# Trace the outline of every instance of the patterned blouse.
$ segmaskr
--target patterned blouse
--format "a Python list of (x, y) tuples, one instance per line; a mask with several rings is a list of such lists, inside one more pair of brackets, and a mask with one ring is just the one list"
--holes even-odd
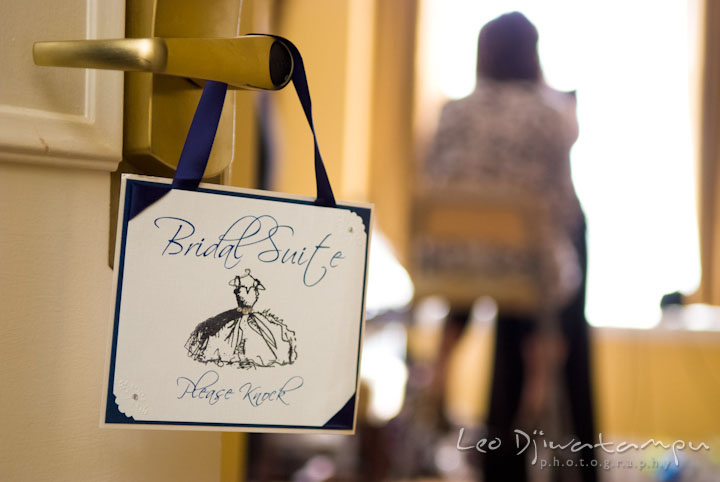
[[(579, 268), (571, 240), (582, 225), (582, 211), (571, 181), (569, 152), (578, 135), (574, 95), (553, 90), (542, 83), (523, 81), (499, 81), (481, 80), (471, 96), (448, 102), (442, 110), (436, 134), (422, 170), (421, 184), (427, 190), (437, 192), (443, 191), (480, 193), (484, 196), (519, 201), (526, 205), (534, 206), (546, 221), (539, 226), (540, 244), (539, 277), (550, 312), (565, 303), (579, 285)], [(512, 264), (525, 262), (521, 258), (485, 251), (476, 253), (482, 259), (507, 260), (507, 268), (512, 269)], [(431, 251), (443, 258), (442, 250), (436, 246), (426, 250), (425, 257), (432, 257)]]

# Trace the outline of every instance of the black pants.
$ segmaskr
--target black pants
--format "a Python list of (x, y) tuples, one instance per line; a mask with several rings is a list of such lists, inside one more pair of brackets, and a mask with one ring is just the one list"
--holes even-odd
[[(526, 456), (533, 457), (530, 448), (521, 455), (517, 455), (518, 450), (514, 425), (519, 405), (524, 377), (522, 350), (523, 343), (533, 333), (537, 322), (531, 317), (508, 316), (500, 313), (497, 320), (494, 363), (489, 409), (487, 421), (489, 438), (499, 437), (502, 443), (499, 450), (487, 452), (483, 465), (486, 482), (505, 481), (526, 481)], [(586, 235), (584, 225), (574, 241), (582, 271), (582, 282), (579, 291), (561, 312), (561, 327), (568, 349), (562, 381), (567, 394), (574, 438), (585, 443), (593, 444), (596, 440), (590, 370), (590, 351), (587, 322), (584, 315), (587, 265)], [(593, 449), (585, 449), (577, 454), (588, 466), (579, 470), (583, 482), (597, 481), (596, 469), (588, 467), (594, 455)], [(555, 440), (554, 442), (564, 444), (570, 440)], [(524, 447), (524, 439), (520, 435), (520, 447)], [(572, 469), (558, 468), (562, 471)]]

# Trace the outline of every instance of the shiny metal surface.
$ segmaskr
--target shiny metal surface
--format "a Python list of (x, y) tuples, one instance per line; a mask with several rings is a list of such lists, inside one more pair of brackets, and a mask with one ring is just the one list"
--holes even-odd
[(252, 35), (229, 39), (201, 38), (130, 38), (126, 39), (36, 42), (33, 47), (33, 55), (36, 65), (85, 68), (110, 69), (128, 71), (149, 72), (201, 80), (217, 80), (239, 88), (274, 90), (281, 89), (289, 82), (292, 69), (292, 61), (288, 50), (282, 43), (269, 36)]

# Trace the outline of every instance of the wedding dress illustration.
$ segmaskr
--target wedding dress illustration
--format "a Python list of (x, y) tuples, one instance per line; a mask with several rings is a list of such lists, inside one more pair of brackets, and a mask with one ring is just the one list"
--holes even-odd
[(260, 281), (252, 276), (247, 268), (242, 276), (235, 276), (228, 284), (233, 287), (238, 306), (208, 319), (197, 325), (185, 344), (189, 356), (198, 361), (205, 363), (212, 362), (219, 366), (234, 365), (239, 368), (267, 367), (292, 364), (297, 358), (295, 333), (284, 324), (283, 320), (271, 313), (269, 308), (261, 312), (253, 310), (260, 294), (265, 288)]

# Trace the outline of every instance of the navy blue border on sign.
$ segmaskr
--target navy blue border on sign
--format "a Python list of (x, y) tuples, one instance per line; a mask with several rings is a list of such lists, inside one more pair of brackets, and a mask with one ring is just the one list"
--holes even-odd
[[(233, 427), (253, 429), (258, 428), (305, 430), (353, 430), (357, 393), (353, 394), (343, 407), (322, 426), (255, 424), (163, 421), (156, 420), (148, 421), (144, 420), (138, 421), (123, 414), (115, 403), (114, 386), (120, 311), (122, 292), (127, 234), (129, 221), (140, 211), (133, 212), (132, 200), (143, 190), (166, 191), (170, 186), (164, 183), (134, 179), (126, 179), (123, 212), (119, 259), (115, 267), (118, 271), (112, 337), (106, 407), (104, 421), (108, 424), (161, 425), (208, 427)], [(203, 193), (306, 205), (317, 207), (312, 200), (285, 198), (252, 193), (230, 191), (201, 187), (196, 190)], [(344, 209), (359, 215), (365, 227), (366, 239), (365, 264), (369, 263), (369, 240), (371, 225), (371, 209), (362, 207), (337, 204), (337, 207), (325, 209)], [(362, 344), (362, 333), (365, 308), (365, 296), (361, 303), (360, 324), (358, 338), (355, 387), (358, 383), (360, 366), (360, 351)], [(367, 288), (367, 268), (363, 278), (363, 294)]]

